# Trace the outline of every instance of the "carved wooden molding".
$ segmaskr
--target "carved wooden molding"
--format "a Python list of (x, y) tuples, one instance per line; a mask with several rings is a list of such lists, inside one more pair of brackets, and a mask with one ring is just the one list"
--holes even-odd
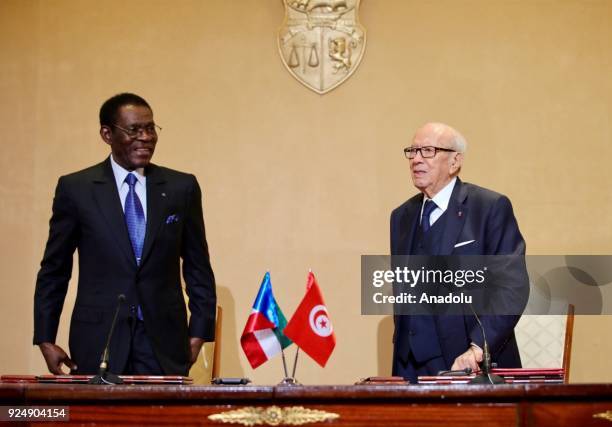
[(612, 422), (612, 410), (610, 410), (601, 413), (593, 414), (593, 418), (605, 419), (606, 420)]
[(300, 406), (286, 407), (270, 406), (268, 407), (245, 407), (241, 409), (233, 410), (211, 415), (208, 417), (211, 421), (215, 421), (225, 423), (239, 424), (247, 426), (262, 425), (268, 425), (272, 426), (283, 425), (302, 425), (310, 423), (334, 420), (340, 417), (338, 414), (328, 412), (320, 410), (310, 409)]

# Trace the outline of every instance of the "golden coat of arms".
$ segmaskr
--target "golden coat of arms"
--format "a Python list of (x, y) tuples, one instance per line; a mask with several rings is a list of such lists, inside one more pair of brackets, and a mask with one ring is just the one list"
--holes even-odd
[(278, 42), (279, 51), (283, 62), (290, 73), (303, 84), (318, 93), (323, 94), (335, 88), (349, 78), (358, 66), (364, 54), (366, 39), (365, 28), (359, 23), (358, 16), (360, 0), (283, 0), (285, 7), (285, 20), (279, 31)]

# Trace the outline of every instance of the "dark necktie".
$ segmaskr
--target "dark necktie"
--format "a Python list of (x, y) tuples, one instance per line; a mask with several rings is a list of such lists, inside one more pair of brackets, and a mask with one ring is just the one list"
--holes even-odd
[(129, 186), (129, 190), (125, 202), (125, 211), (124, 213), (130, 239), (137, 264), (140, 265), (145, 234), (146, 226), (146, 222), (142, 205), (140, 200), (135, 191), (135, 185), (138, 179), (131, 173), (126, 176), (125, 181)]
[(425, 202), (422, 215), (421, 222), (422, 231), (425, 233), (426, 232), (430, 229), (431, 225), (430, 224), (430, 216), (433, 211), (437, 208), (437, 205), (433, 201), (428, 199)]

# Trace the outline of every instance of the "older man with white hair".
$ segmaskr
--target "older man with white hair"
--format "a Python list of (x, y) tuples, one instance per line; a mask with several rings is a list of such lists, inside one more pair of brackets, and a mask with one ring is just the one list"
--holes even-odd
[[(455, 129), (443, 123), (427, 123), (416, 132), (411, 146), (403, 150), (408, 160), (413, 184), (420, 192), (391, 212), (391, 255), (525, 255), (525, 243), (519, 229), (509, 199), (505, 196), (475, 185), (462, 182), (458, 176), (462, 166), (467, 145), (464, 137)], [(418, 375), (436, 375), (439, 371), (471, 368), (475, 372), (483, 358), (483, 337), (474, 315), (455, 316), (398, 315), (395, 319), (393, 373), (416, 383)], [(513, 328), (521, 315), (505, 315), (489, 318), (483, 322), (493, 361), (500, 367), (521, 367), (520, 359)]]

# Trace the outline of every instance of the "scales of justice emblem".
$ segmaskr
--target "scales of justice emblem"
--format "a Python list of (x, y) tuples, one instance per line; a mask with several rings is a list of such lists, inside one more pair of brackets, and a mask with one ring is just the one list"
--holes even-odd
[(285, 19), (278, 36), (278, 46), (281, 58), (288, 71), (299, 81), (307, 87), (320, 94), (328, 92), (344, 82), (354, 73), (364, 54), (366, 39), (365, 28), (359, 23), (358, 16), (360, 0), (283, 0), (285, 7)]

